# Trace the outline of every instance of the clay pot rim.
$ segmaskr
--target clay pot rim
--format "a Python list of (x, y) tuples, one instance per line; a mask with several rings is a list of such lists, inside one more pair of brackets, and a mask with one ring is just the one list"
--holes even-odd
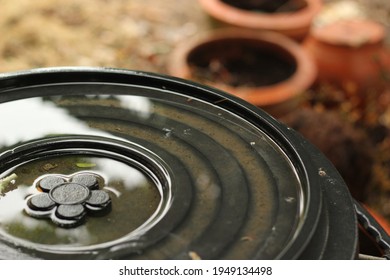
[[(349, 48), (356, 48), (374, 46), (383, 45), (386, 35), (384, 26), (377, 22), (366, 19), (345, 19), (343, 20), (339, 20), (323, 26), (317, 27), (313, 27), (310, 32), (309, 36), (321, 43), (334, 46)], [(349, 32), (350, 36), (343, 36), (343, 32)]]
[(203, 9), (209, 13), (210, 15), (219, 20), (236, 26), (258, 29), (264, 29), (281, 31), (286, 30), (302, 28), (311, 24), (311, 22), (316, 14), (322, 9), (322, 0), (305, 0), (307, 6), (300, 10), (292, 12), (274, 13), (271, 14), (254, 12), (238, 8), (227, 4), (219, 0), (198, 0)]
[(188, 56), (194, 48), (204, 44), (229, 39), (238, 39), (249, 40), (266, 43), (277, 47), (282, 50), (293, 58), (296, 64), (296, 71), (287, 79), (282, 82), (273, 85), (257, 87), (234, 87), (220, 83), (211, 82), (207, 82), (208, 85), (225, 91), (233, 94), (257, 106), (261, 107), (271, 106), (293, 98), (299, 95), (313, 84), (317, 77), (317, 69), (314, 62), (309, 54), (305, 52), (298, 43), (286, 36), (270, 31), (252, 31), (233, 28), (229, 28), (206, 32), (180, 45), (172, 52), (170, 61), (168, 64), (168, 71), (170, 75), (185, 79), (193, 79), (192, 75), (188, 62)]
[(363, 203), (362, 204), (362, 205), (373, 217), (382, 227), (390, 236), (390, 224), (386, 219), (385, 217), (384, 217), (379, 213), (367, 204)]

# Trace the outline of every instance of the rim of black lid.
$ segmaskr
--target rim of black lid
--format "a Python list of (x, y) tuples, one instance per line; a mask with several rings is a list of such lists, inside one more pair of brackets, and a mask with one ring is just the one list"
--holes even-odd
[[(11, 73), (0, 74), (0, 104), (15, 100), (56, 95), (78, 95), (80, 90), (92, 89), (97, 95), (109, 93), (123, 95), (138, 93), (151, 98), (159, 99), (161, 94), (168, 97), (169, 101), (174, 103), (176, 99), (194, 99), (228, 113), (263, 133), (272, 140), (291, 164), (292, 171), (297, 176), (300, 186), (301, 203), (297, 218), (296, 230), (280, 250), (269, 254), (263, 252), (253, 253), (250, 258), (301, 259), (355, 259), (357, 248), (357, 223), (351, 198), (343, 181), (335, 169), (323, 155), (307, 141), (294, 131), (288, 128), (260, 109), (244, 101), (219, 90), (190, 81), (159, 74), (121, 69), (86, 67), (62, 67), (38, 69)], [(142, 154), (144, 143), (147, 151), (155, 149), (153, 145), (141, 142), (130, 145), (120, 141), (88, 136), (80, 138), (76, 143), (69, 140), (73, 136), (53, 137), (51, 141), (33, 140), (34, 145), (43, 148), (38, 151), (28, 143), (13, 151), (29, 151), (29, 156), (47, 152), (46, 148), (62, 150), (64, 141), (74, 148), (86, 151), (97, 142), (101, 143), (103, 154), (108, 150), (119, 154), (128, 152), (129, 157)], [(206, 245), (213, 246), (200, 240), (191, 244), (188, 252), (194, 252), (207, 258), (224, 258), (226, 249), (216, 247), (214, 255)], [(135, 252), (139, 253), (143, 248), (135, 250), (124, 242), (112, 255), (108, 247), (101, 251), (101, 255), (93, 258), (131, 258)], [(163, 177), (165, 172), (177, 172), (180, 161), (167, 159), (168, 162), (161, 162), (159, 174)], [(25, 160), (22, 155), (18, 158), (7, 159), (8, 153), (2, 153), (0, 157), (0, 163), (4, 166)], [(145, 242), (142, 246), (154, 246), (164, 239), (156, 232), (150, 231), (150, 242)], [(159, 161), (159, 156), (153, 154), (141, 160), (147, 166), (154, 164), (147, 161)], [(173, 230), (173, 226), (162, 219), (157, 226), (161, 232), (165, 225), (169, 230)], [(179, 253), (171, 258), (191, 258), (189, 254)], [(176, 204), (176, 210), (191, 203), (191, 197), (180, 206)], [(1, 246), (9, 251), (9, 244), (0, 240)], [(76, 249), (71, 256), (76, 258), (80, 252)], [(11, 254), (4, 253), (1, 258), (11, 258)], [(271, 235), (265, 242), (276, 242)], [(234, 238), (233, 234), (226, 242), (232, 242)], [(170, 216), (178, 218), (175, 214), (171, 212)], [(246, 167), (238, 164), (245, 171)], [(235, 234), (239, 236), (239, 228)], [(60, 257), (54, 254), (54, 259)], [(222, 164), (216, 160), (215, 164)], [(163, 152), (166, 157), (171, 157)]]

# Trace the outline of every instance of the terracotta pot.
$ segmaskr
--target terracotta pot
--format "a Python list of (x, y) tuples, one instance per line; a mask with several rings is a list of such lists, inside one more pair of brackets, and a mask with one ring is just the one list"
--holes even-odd
[[(241, 1), (219, 0), (198, 0), (205, 11), (213, 18), (223, 23), (234, 26), (251, 29), (260, 30), (276, 31), (297, 39), (302, 39), (309, 31), (313, 18), (321, 11), (322, 4), (322, 0), (307, 0), (257, 1)], [(289, 6), (291, 8), (283, 10), (283, 8)], [(248, 2), (248, 5), (242, 4), (244, 2)], [(279, 5), (275, 2), (281, 2)]]
[(374, 218), (383, 228), (387, 233), (388, 234), (390, 235), (390, 222), (384, 217), (376, 211), (367, 205), (363, 205), (367, 210)]
[(386, 82), (383, 75), (390, 70), (390, 58), (389, 51), (384, 48), (385, 31), (383, 26), (371, 21), (360, 19), (352, 19), (333, 22), (333, 23), (312, 29), (310, 36), (304, 41), (304, 46), (313, 56), (316, 62), (319, 72), (318, 77), (319, 81), (331, 83), (353, 92), (363, 91), (369, 88), (383, 86)]
[(246, 31), (235, 29), (226, 29), (208, 33), (181, 44), (173, 51), (168, 70), (171, 75), (204, 83), (223, 90), (247, 101), (263, 109), (277, 117), (296, 109), (300, 101), (301, 94), (312, 85), (316, 78), (316, 70), (315, 65), (310, 56), (302, 49), (300, 45), (288, 37), (272, 32), (262, 32)]

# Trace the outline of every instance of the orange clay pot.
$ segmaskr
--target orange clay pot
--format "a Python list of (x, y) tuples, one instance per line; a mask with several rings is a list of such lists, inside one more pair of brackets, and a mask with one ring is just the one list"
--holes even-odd
[(363, 91), (369, 88), (375, 88), (382, 87), (389, 82), (385, 80), (386, 72), (389, 73), (390, 67), (390, 58), (389, 51), (384, 48), (385, 31), (383, 26), (371, 21), (358, 19), (352, 20), (344, 20), (320, 27), (314, 28), (303, 44), (306, 50), (311, 53), (316, 62), (318, 70), (318, 80), (322, 82), (328, 82), (341, 87), (349, 92), (356, 92)]
[[(303, 50), (299, 44), (287, 37), (274, 32), (258, 32), (233, 29), (225, 29), (204, 34), (179, 46), (173, 51), (168, 68), (169, 74), (182, 78), (202, 82), (225, 91), (245, 100), (263, 109), (275, 117), (279, 117), (297, 108), (301, 100), (301, 94), (310, 87), (316, 78), (316, 67), (310, 56)], [(227, 77), (232, 73), (233, 78), (241, 79), (240, 75), (247, 74), (251, 80), (233, 85), (226, 82)], [(196, 74), (203, 74), (211, 68), (213, 72), (209, 77), (200, 77)]]
[(388, 221), (382, 216), (370, 207), (366, 205), (363, 205), (366, 209), (374, 218), (382, 227), (387, 233), (388, 234), (390, 235), (390, 225), (389, 221)]
[[(322, 7), (322, 0), (289, 0), (293, 3), (298, 1), (302, 7), (294, 11), (268, 12), (262, 12), (239, 8), (230, 4), (229, 1), (217, 0), (198, 0), (203, 9), (213, 18), (220, 22), (236, 27), (259, 30), (275, 31), (296, 39), (302, 39), (309, 31), (314, 17), (318, 14)], [(270, 2), (269, 0), (265, 0), (265, 6), (267, 1)]]

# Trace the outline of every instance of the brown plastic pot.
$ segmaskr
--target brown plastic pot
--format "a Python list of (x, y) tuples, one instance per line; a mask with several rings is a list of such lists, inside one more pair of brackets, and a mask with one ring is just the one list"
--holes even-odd
[(173, 52), (168, 67), (169, 74), (174, 76), (207, 84), (237, 96), (265, 110), (274, 116), (279, 117), (297, 108), (301, 100), (301, 95), (312, 85), (316, 78), (316, 67), (310, 56), (306, 53), (300, 45), (290, 38), (274, 32), (265, 32), (245, 31), (237, 29), (224, 29), (210, 32), (179, 45)]
[[(321, 10), (322, 4), (322, 0), (301, 0), (279, 1), (280, 2), (287, 2), (283, 6), (294, 4), (295, 8), (284, 10), (279, 8), (279, 10), (267, 8), (276, 2), (266, 1), (260, 1), (249, 3), (244, 9), (240, 4), (246, 1), (235, 1), (235, 6), (234, 1), (220, 0), (198, 0), (205, 11), (213, 18), (220, 22), (233, 26), (244, 28), (259, 30), (275, 31), (297, 39), (302, 39), (309, 32), (313, 19)], [(249, 9), (252, 4), (253, 9)]]
[(360, 19), (352, 19), (339, 21), (326, 25), (312, 29), (311, 33), (304, 42), (304, 46), (312, 55), (316, 62), (319, 71), (318, 76), (319, 81), (331, 83), (346, 89), (357, 91), (363, 91), (369, 88), (376, 88), (382, 85), (386, 82), (384, 78), (386, 72), (389, 73), (390, 67), (390, 52), (384, 48), (385, 31), (383, 26), (377, 23), (371, 21)]

